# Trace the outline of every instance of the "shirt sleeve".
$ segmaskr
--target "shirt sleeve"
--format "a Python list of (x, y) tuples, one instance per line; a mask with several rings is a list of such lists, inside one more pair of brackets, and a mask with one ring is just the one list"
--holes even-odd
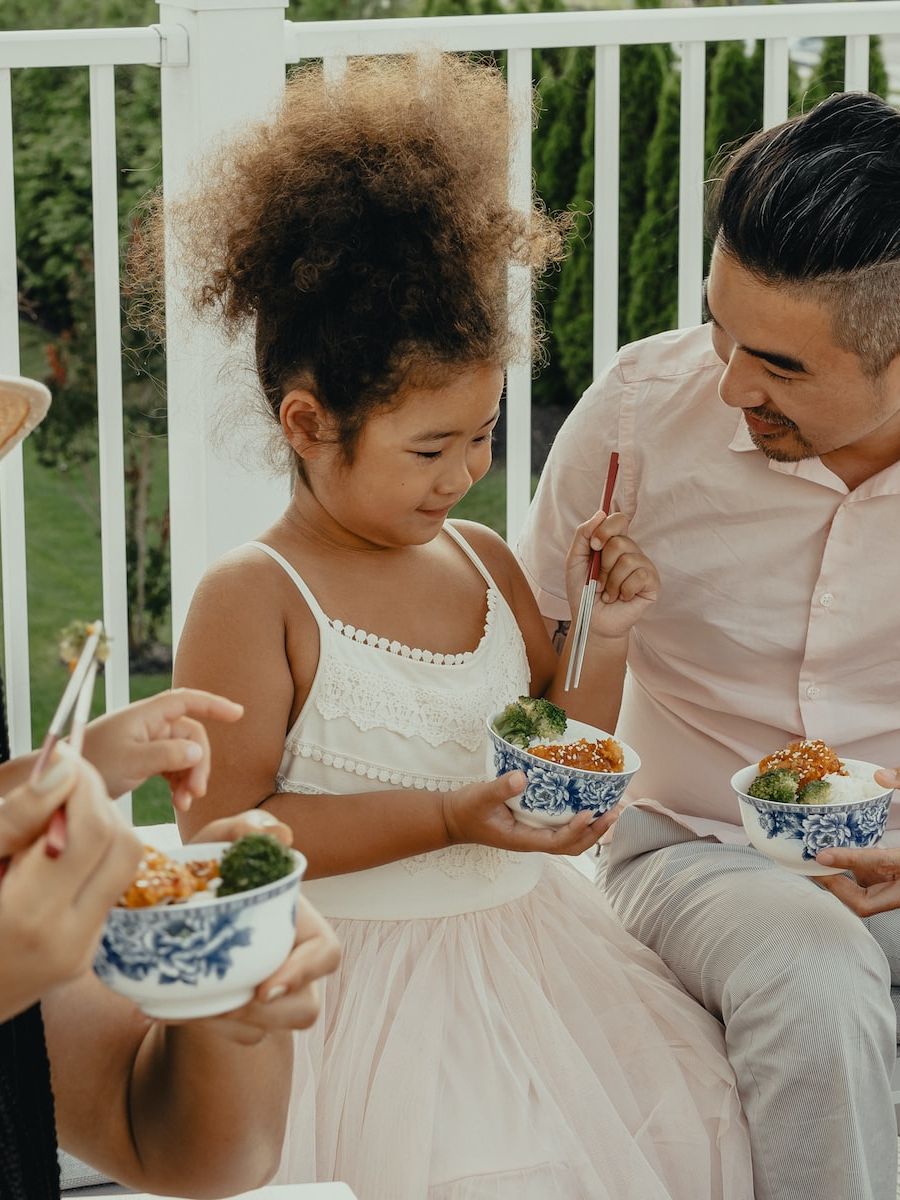
[(624, 383), (617, 358), (609, 368), (584, 394), (567, 418), (553, 444), (516, 548), (518, 558), (543, 615), (554, 620), (567, 620), (571, 617), (565, 589), (565, 561), (576, 527), (588, 519), (600, 507), (610, 451), (617, 450), (622, 455), (619, 433)]

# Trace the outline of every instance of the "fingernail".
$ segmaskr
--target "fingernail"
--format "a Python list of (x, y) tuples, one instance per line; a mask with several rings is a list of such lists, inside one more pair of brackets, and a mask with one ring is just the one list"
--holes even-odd
[(280, 823), (278, 819), (264, 810), (256, 809), (247, 813), (246, 817), (247, 823), (262, 827), (271, 827)]
[(610, 603), (610, 597), (608, 592), (604, 591), (601, 596), (601, 601), (604, 603)]
[(193, 742), (189, 742), (185, 748), (185, 758), (191, 763), (197, 763), (203, 758), (203, 750), (199, 745)]
[(268, 1003), (276, 1000), (287, 994), (288, 990), (287, 986), (282, 984), (278, 984), (269, 989), (264, 998), (264, 1002)]
[(826, 865), (833, 863), (834, 859), (834, 855), (832, 851), (826, 850), (820, 850), (816, 856), (816, 861)]
[(46, 770), (32, 785), (32, 790), (41, 795), (45, 795), (55, 790), (72, 775), (72, 764), (70, 760), (61, 758)]
[(590, 543), (591, 549), (596, 550), (600, 550), (602, 547), (602, 545), (598, 538), (591, 538)]

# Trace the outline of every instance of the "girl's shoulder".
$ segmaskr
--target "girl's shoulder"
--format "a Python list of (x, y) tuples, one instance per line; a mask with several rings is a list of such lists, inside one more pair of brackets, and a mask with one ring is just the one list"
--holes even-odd
[(512, 551), (506, 542), (497, 532), (482, 524), (467, 520), (455, 519), (450, 523), (463, 538), (482, 562), (497, 584), (502, 589), (511, 582), (516, 564)]
[(198, 585), (191, 603), (192, 614), (207, 620), (213, 617), (216, 625), (227, 624), (235, 619), (246, 620), (250, 614), (261, 623), (284, 625), (299, 623), (312, 629), (316, 622), (306, 603), (298, 603), (298, 587), (282, 565), (257, 545), (246, 543), (228, 552), (208, 567)]

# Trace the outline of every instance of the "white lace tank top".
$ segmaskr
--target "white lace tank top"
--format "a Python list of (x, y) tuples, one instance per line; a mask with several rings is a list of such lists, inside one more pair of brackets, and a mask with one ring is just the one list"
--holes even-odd
[[(276, 782), (278, 793), (339, 794), (402, 788), (449, 791), (494, 775), (484, 721), (518, 695), (527, 693), (530, 676), (524, 643), (513, 613), (478, 557), (453, 525), (443, 527), (486, 581), (486, 620), (481, 640), (472, 651), (450, 656), (400, 644), (326, 616), (305, 582), (280, 554), (261, 542), (250, 543), (279, 563), (293, 581), (317, 622), (320, 642), (318, 669), (303, 707), (288, 735)], [(464, 845), (427, 853), (375, 868), (305, 883), (304, 892), (325, 915), (335, 918), (390, 919), (452, 915), (505, 903), (531, 889), (540, 877), (541, 856), (516, 854), (477, 845)], [(296, 843), (302, 849), (302, 831)]]

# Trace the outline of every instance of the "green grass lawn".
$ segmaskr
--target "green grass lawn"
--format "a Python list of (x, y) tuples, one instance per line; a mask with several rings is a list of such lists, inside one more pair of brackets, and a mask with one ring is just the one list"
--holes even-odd
[[(29, 638), (31, 662), (33, 739), (39, 742), (48, 725), (66, 681), (66, 670), (56, 657), (59, 632), (71, 619), (89, 619), (101, 613), (101, 572), (99, 539), (90, 501), (90, 486), (85, 477), (55, 473), (37, 464), (32, 447), (25, 444), (26, 518), (28, 571)], [(454, 515), (486, 524), (505, 533), (505, 470), (499, 465), (460, 503)], [(168, 789), (158, 778), (142, 786), (134, 795), (134, 816), (136, 824), (151, 824), (173, 819)], [(171, 684), (168, 675), (132, 675), (130, 696), (136, 700), (156, 693)], [(102, 681), (95, 696), (94, 713), (103, 711)], [(164, 442), (158, 444), (164, 473)]]

